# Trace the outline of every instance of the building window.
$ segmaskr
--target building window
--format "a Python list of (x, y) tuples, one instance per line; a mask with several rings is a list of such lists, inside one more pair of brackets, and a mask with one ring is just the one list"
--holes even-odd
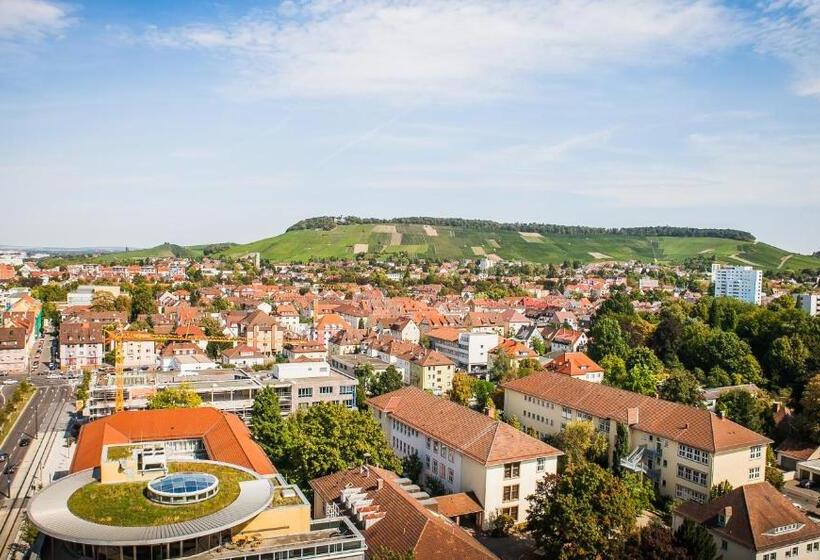
[(706, 487), (707, 485), (707, 474), (697, 470), (678, 464), (677, 476), (683, 479), (700, 485)]
[(309, 398), (313, 396), (313, 388), (311, 387), (302, 387), (298, 388), (298, 397), (301, 398)]
[(679, 456), (695, 462), (697, 462), (708, 465), (709, 461), (708, 453), (686, 445), (679, 444), (678, 451)]
[(750, 459), (757, 459), (761, 458), (762, 454), (762, 446), (757, 445), (759, 446), (754, 446), (750, 448)]
[(536, 468), (536, 472), (544, 472), (546, 468), (546, 458), (544, 457), (541, 457), (537, 458)]
[(519, 500), (519, 484), (503, 486), (503, 501), (505, 502)]
[(572, 409), (566, 407), (562, 407), (562, 418), (567, 419), (571, 419), (572, 417)]
[(321, 386), (320, 389), (320, 394), (324, 395), (333, 394), (333, 386)]
[(508, 507), (502, 508), (500, 510), (502, 514), (507, 515), (511, 517), (517, 521), (518, 519), (519, 508), (516, 506), (512, 507)]
[(707, 500), (707, 496), (704, 494), (683, 486), (681, 485), (676, 485), (676, 497), (677, 497), (686, 501), (691, 501), (701, 503), (705, 503)]
[(454, 471), (452, 468), (448, 468), (447, 471), (447, 478), (450, 483), (454, 482)]
[(520, 462), (516, 462), (514, 463), (510, 463), (504, 464), (504, 479), (518, 478), (520, 475)]
[(754, 467), (750, 469), (749, 470), (749, 474), (748, 476), (749, 480), (755, 480), (759, 479), (761, 475), (761, 471), (760, 467)]

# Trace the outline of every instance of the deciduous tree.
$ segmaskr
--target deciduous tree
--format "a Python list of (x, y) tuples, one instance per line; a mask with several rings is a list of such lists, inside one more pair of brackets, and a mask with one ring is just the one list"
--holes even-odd
[(148, 403), (148, 409), (154, 409), (185, 408), (196, 408), (202, 404), (202, 399), (196, 392), (192, 390), (188, 384), (184, 383), (176, 387), (168, 387), (160, 390), (150, 397)]

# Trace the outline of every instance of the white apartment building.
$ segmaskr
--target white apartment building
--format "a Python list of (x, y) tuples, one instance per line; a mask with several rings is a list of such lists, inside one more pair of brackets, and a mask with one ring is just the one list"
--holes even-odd
[(609, 439), (611, 461), (619, 433), (627, 434), (628, 454), (620, 460), (622, 467), (646, 474), (662, 495), (703, 503), (708, 502), (710, 488), (726, 480), (734, 487), (762, 481), (765, 475), (766, 449), (772, 440), (706, 410), (654, 398), (595, 383), (591, 383), (553, 372), (544, 372), (504, 383), (505, 414), (518, 417), (524, 427), (534, 429), (539, 436), (559, 433), (568, 422), (574, 420), (588, 420)]
[(816, 316), (818, 308), (818, 301), (820, 298), (817, 294), (797, 294), (796, 298), (797, 300), (797, 307), (812, 316)]
[(715, 297), (730, 297), (760, 306), (762, 295), (762, 271), (748, 266), (740, 266), (713, 264), (711, 273), (714, 289)]
[(151, 368), (156, 367), (158, 358), (154, 341), (146, 340), (126, 340), (122, 342), (123, 368)]
[(483, 371), (487, 368), (490, 351), (499, 345), (500, 338), (497, 333), (477, 332), (461, 332), (451, 328), (431, 329), (427, 334), (432, 348), (449, 358), (455, 363), (457, 367), (470, 373)]
[(528, 506), (526, 498), (535, 491), (537, 481), (546, 474), (556, 472), (558, 457), (562, 452), (504, 423), (444, 398), (436, 397), (416, 387), (407, 387), (369, 399), (370, 410), (381, 424), (387, 440), (400, 458), (417, 454), (423, 465), (421, 477), (427, 483), (434, 479), (449, 492), (473, 492), (483, 509), (478, 525), (487, 528), (497, 514), (510, 514), (519, 524), (525, 520)]
[(94, 293), (105, 291), (110, 293), (114, 298), (118, 297), (121, 293), (120, 287), (116, 286), (90, 285), (80, 285), (75, 291), (67, 293), (67, 302), (68, 306), (88, 306), (92, 305)]

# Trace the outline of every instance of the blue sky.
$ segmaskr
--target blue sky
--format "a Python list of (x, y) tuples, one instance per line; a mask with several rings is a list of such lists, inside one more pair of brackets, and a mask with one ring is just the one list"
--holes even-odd
[(185, 244), (224, 241), (244, 242), (274, 235), (302, 217), (330, 214), (373, 216), (434, 215), (606, 226), (663, 225), (740, 228), (795, 252), (820, 250), (820, 1), (719, 2), (711, 0), (475, 0), (469, 3), (444, 0), (307, 0), (296, 2), (58, 2), (50, 0), (0, 0), (0, 244), (149, 246), (166, 241)]

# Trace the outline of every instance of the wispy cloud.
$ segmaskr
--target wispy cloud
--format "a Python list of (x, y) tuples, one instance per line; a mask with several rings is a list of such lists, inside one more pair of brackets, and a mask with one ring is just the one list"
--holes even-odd
[(757, 47), (759, 51), (778, 57), (793, 66), (796, 72), (795, 93), (805, 96), (812, 96), (820, 99), (820, 0), (774, 0), (767, 5), (758, 26), (759, 32)]
[(41, 40), (47, 37), (59, 35), (62, 31), (72, 23), (71, 14), (72, 10), (69, 6), (45, 0), (0, 0), (0, 41), (6, 42), (13, 41)]
[(480, 0), (468, 3), (445, 0), (310, 0), (301, 4), (287, 3), (273, 12), (256, 12), (241, 19), (214, 24), (194, 24), (171, 28), (149, 28), (140, 39), (162, 48), (202, 49), (229, 56), (236, 66), (240, 79), (237, 90), (262, 96), (319, 98), (362, 95), (417, 100), (481, 99), (525, 94), (539, 77), (575, 75), (586, 72), (675, 61), (714, 52), (740, 41), (744, 33), (736, 13), (710, 0)]

